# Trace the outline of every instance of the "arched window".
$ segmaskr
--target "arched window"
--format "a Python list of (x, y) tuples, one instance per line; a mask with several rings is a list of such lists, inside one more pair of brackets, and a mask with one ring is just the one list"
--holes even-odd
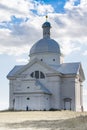
[(41, 71), (40, 74), (40, 78), (45, 78), (45, 76)]
[(30, 74), (30, 75), (32, 78), (41, 79), (45, 78), (45, 76), (43, 72), (39, 71), (35, 71)]
[(39, 79), (39, 71), (35, 71), (35, 78), (38, 79)]
[(34, 77), (34, 72), (32, 72), (31, 75), (31, 77)]

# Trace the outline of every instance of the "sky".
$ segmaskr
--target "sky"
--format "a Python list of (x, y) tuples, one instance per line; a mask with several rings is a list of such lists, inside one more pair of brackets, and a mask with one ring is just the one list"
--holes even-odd
[(83, 103), (85, 111), (87, 110), (87, 84), (86, 86), (87, 80), (87, 0), (0, 0), (0, 110), (4, 109), (8, 109), (9, 105), (9, 82), (7, 78), (6, 77), (10, 70), (16, 65), (24, 65), (28, 63), (29, 61), (29, 51), (32, 45), (41, 38), (42, 38), (42, 24), (46, 21), (45, 17), (47, 13), (48, 15), (48, 20), (51, 24), (52, 28), (51, 29), (51, 37), (56, 40), (59, 44), (61, 48), (61, 50), (64, 55), (64, 62), (81, 62), (85, 76), (86, 80), (83, 84)]

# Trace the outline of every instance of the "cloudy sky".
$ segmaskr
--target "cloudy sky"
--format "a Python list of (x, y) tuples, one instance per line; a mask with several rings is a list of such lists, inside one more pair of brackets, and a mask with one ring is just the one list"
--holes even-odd
[[(29, 57), (28, 58), (30, 48), (35, 42), (41, 38), (42, 38), (42, 29), (41, 27), (43, 23), (44, 23), (46, 19), (45, 18), (46, 13), (49, 15), (48, 20), (51, 24), (52, 27), (51, 32), (51, 37), (57, 41), (60, 45), (62, 51), (65, 56), (65, 62), (79, 62), (79, 60), (82, 64), (85, 75), (86, 79), (87, 78), (87, 0), (0, 0), (0, 109), (6, 109), (8, 108), (9, 98), (9, 83), (7, 79), (6, 80), (6, 76), (8, 73), (15, 65), (24, 64), (28, 63)], [(83, 95), (84, 107), (86, 111), (87, 109), (87, 88), (86, 84), (87, 80), (85, 80), (84, 84)]]

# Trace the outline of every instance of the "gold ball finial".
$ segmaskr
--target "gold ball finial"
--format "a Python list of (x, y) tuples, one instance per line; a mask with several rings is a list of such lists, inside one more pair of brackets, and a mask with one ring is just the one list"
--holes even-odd
[(47, 11), (47, 9), (46, 12), (46, 17), (45, 15), (46, 19), (46, 23), (48, 18)]
[(48, 18), (48, 17), (46, 14), (46, 22)]

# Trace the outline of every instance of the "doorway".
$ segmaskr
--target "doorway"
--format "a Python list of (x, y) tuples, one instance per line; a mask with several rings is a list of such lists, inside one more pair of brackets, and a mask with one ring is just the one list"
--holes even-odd
[(72, 99), (70, 98), (64, 98), (64, 110), (71, 110), (71, 103)]

